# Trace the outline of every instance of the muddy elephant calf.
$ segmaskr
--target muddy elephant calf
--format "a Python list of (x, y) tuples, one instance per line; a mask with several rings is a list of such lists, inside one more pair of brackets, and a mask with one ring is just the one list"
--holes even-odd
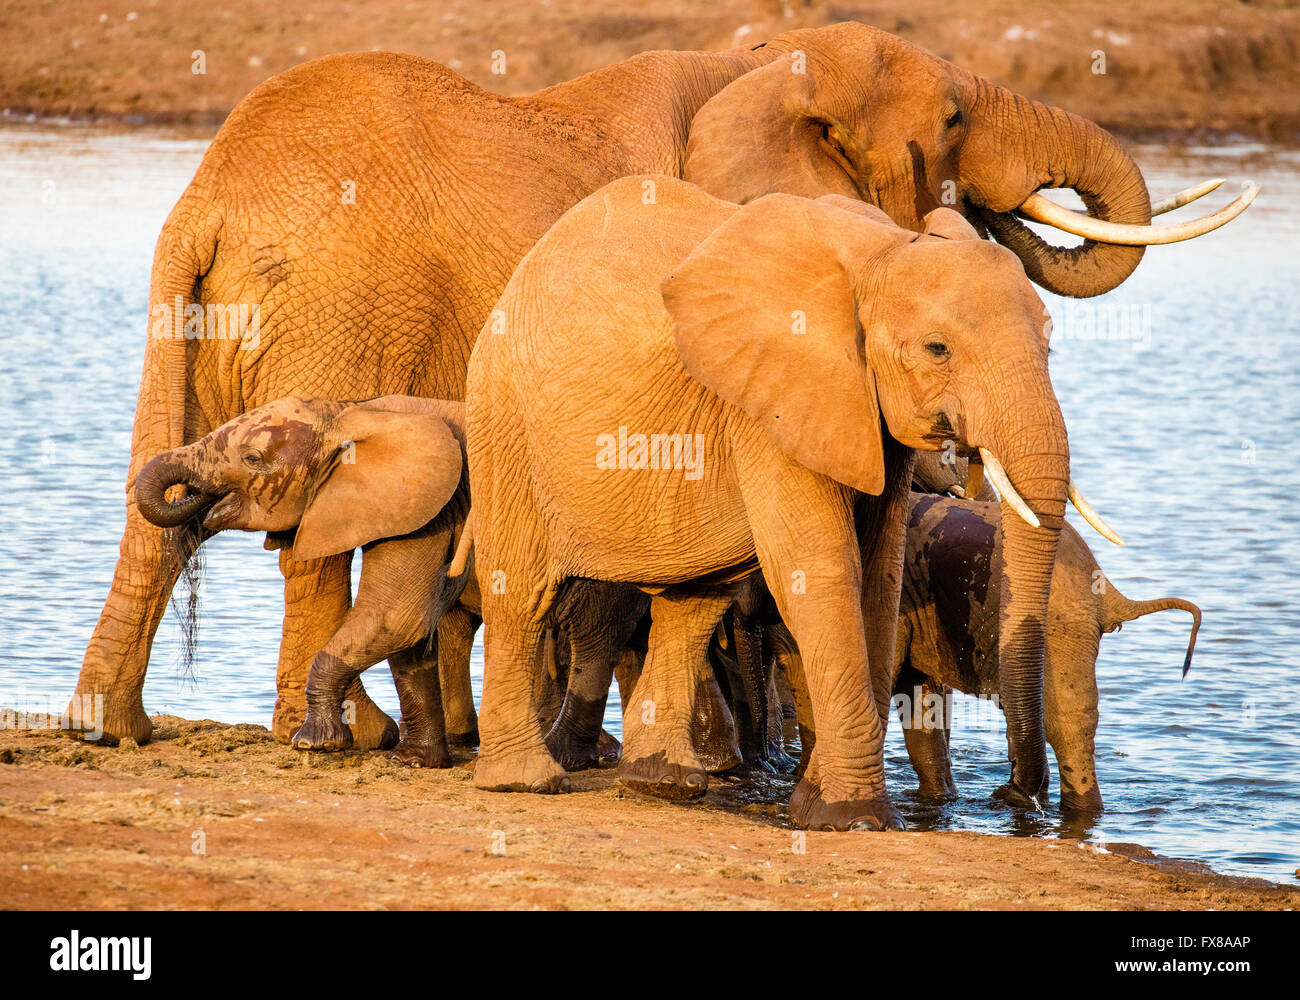
[[(998, 686), (1000, 512), (998, 504), (914, 494), (909, 523), (894, 672), (894, 696), (903, 714), (906, 745), (924, 796), (941, 796), (956, 791), (950, 767), (947, 725), (927, 726), (926, 695), (944, 696), (946, 687), (977, 695), (996, 694)], [(1189, 612), (1194, 618), (1183, 670), (1189, 666), (1202, 616), (1197, 605), (1174, 597), (1132, 602), (1107, 580), (1083, 539), (1068, 524), (1062, 530), (1051, 581), (1044, 673), (1044, 709), (1046, 736), (1057, 758), (1061, 808), (1098, 813), (1103, 809), (1094, 762), (1099, 703), (1095, 669), (1101, 635), (1143, 615), (1174, 608)]]
[[(392, 395), (359, 403), (288, 397), (248, 411), (195, 442), (158, 456), (143, 469), (136, 486), (138, 504), (146, 519), (166, 527), (197, 519), (208, 532), (230, 529), (268, 532), (267, 547), (286, 548), (301, 562), (362, 548), (363, 562), (356, 599), (338, 630), (314, 657), (307, 682), (307, 716), (292, 741), (300, 749), (345, 749), (353, 743), (346, 712), (347, 692), (366, 668), (388, 659), (402, 709), (400, 728), (386, 740), (398, 762), (427, 767), (449, 766), (443, 686), (449, 686), (459, 742), (474, 739), (474, 709), (469, 683), (469, 649), (478, 622), (465, 607), (454, 607), (474, 575), (464, 571), (450, 584), (444, 576), (469, 510), (464, 457), (464, 406), (460, 403)], [(168, 503), (166, 491), (183, 483), (190, 495)], [(437, 629), (441, 656), (433, 657), (429, 636)], [(448, 668), (440, 679), (439, 660)]]

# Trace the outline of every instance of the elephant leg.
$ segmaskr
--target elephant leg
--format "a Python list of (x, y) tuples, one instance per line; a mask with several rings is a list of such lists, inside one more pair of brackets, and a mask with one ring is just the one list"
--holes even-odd
[(767, 728), (768, 758), (778, 773), (792, 774), (798, 765), (798, 760), (786, 752), (784, 740), (782, 698), (775, 661), (769, 658), (767, 662), (768, 668), (768, 711)]
[(887, 731), (891, 710), (890, 700), (894, 684), (902, 572), (911, 506), (911, 488), (914, 453), (886, 436), (884, 446), (886, 484), (879, 498), (858, 498), (856, 522), (862, 569), (862, 608), (872, 688), (883, 732)]
[(796, 718), (800, 744), (800, 757), (793, 773), (801, 777), (807, 772), (816, 742), (815, 723), (801, 657), (796, 644), (786, 625), (782, 622), (770, 626), (767, 631), (771, 655), (777, 665), (779, 673), (786, 677)]
[(1045, 654), (1044, 683), (1044, 715), (1046, 739), (1054, 750), (1060, 779), (1060, 807), (1064, 811), (1092, 814), (1103, 813), (1103, 804), (1095, 768), (1095, 738), (1099, 717), (1099, 701), (1095, 665), (1100, 643), (1100, 632), (1094, 624), (1072, 622), (1059, 624), (1049, 630)]
[[(273, 737), (282, 742), (291, 742), (306, 718), (307, 678), (316, 656), (339, 631), (351, 607), (351, 552), (316, 561), (301, 563), (293, 560), (290, 548), (280, 551), (280, 567), (284, 580), (285, 612), (277, 673), (277, 696), (272, 729)], [(342, 698), (350, 703), (350, 727), (353, 744), (358, 749), (388, 748), (397, 743), (398, 726), (368, 697), (359, 679), (359, 671), (372, 664), (360, 668)]]
[[(445, 546), (445, 538), (433, 536), (370, 546), (365, 555), (356, 602), (346, 613), (341, 625), (314, 657), (306, 682), (306, 713), (303, 724), (292, 737), (293, 746), (303, 750), (373, 749), (354, 730), (360, 722), (358, 705), (353, 699), (362, 672), (378, 662), (418, 646), (422, 650), (427, 647), (429, 626), (427, 601), (434, 588), (433, 567), (439, 564), (430, 556)], [(391, 748), (401, 737), (395, 724), (390, 736), (386, 735), (379, 748)], [(405, 674), (413, 668), (404, 660), (392, 666)], [(417, 695), (427, 703), (430, 696), (427, 689)], [(429, 667), (436, 672), (436, 660), (428, 655)]]
[(708, 645), (719, 620), (731, 604), (731, 595), (711, 591), (685, 595), (668, 592), (652, 597), (650, 638), (647, 659), (634, 696), (638, 711), (625, 720), (624, 749), (618, 772), (620, 779), (633, 790), (669, 799), (686, 800), (703, 796), (707, 789), (707, 770), (693, 748), (692, 733), (702, 674), (711, 670), (708, 660)]
[[(863, 613), (860, 551), (849, 494), (842, 489), (797, 467), (767, 443), (733, 442), (738, 454), (737, 468), (760, 567), (779, 612), (800, 649), (817, 735), (809, 764), (790, 801), (790, 818), (796, 827), (833, 830), (902, 828), (902, 822), (885, 788), (883, 745), (884, 731), (874, 692)], [(897, 606), (889, 629), (897, 629)], [(887, 675), (893, 663), (879, 666)]]
[(145, 744), (154, 729), (142, 705), (142, 691), (152, 644), (178, 575), (198, 545), (198, 534), (191, 528), (160, 529), (144, 520), (133, 503), (127, 506), (127, 517), (110, 591), (85, 653), (75, 692), (67, 710), (71, 725), (89, 736), (99, 733), (101, 741), (115, 745), (125, 737)]
[(797, 719), (797, 713), (792, 688), (788, 677), (781, 664), (774, 659), (772, 671), (774, 697), (773, 704), (781, 719)]
[(725, 695), (718, 681), (717, 673), (709, 663), (697, 673), (695, 684), (695, 697), (692, 721), (692, 740), (696, 755), (708, 773), (714, 774), (732, 771), (742, 764), (743, 756), (736, 737), (736, 726)]
[(615, 680), (618, 685), (622, 714), (625, 726), (631, 700), (643, 668), (645, 652), (629, 648), (623, 651), (615, 666), (614, 672)]
[(776, 767), (768, 760), (767, 731), (768, 700), (767, 696), (768, 680), (763, 652), (763, 627), (760, 619), (746, 614), (734, 604), (731, 613), (734, 661), (728, 662), (728, 680), (731, 687), (737, 738), (742, 754), (742, 769), (750, 773), (773, 773)]
[(570, 652), (568, 676), (561, 708), (546, 738), (546, 743), (554, 759), (569, 772), (599, 767), (598, 747), (608, 695), (614, 673), (613, 652), (604, 640), (606, 633), (594, 635), (578, 635), (570, 632)]
[(473, 640), (481, 621), (478, 616), (461, 607), (454, 607), (446, 613), (437, 628), (438, 667), (447, 740), (450, 745), (472, 747), (479, 743), (478, 722), (471, 683), (470, 666)]
[[(917, 774), (919, 783), (918, 794), (924, 798), (944, 798), (956, 794), (956, 785), (951, 771), (947, 711), (947, 689), (930, 681), (914, 668), (906, 666), (899, 673), (894, 689), (895, 697), (902, 695), (900, 707), (905, 745), (913, 768)], [(933, 706), (935, 697), (942, 706), (943, 719), (935, 719), (927, 706)], [(911, 717), (905, 717), (909, 708)]]
[(421, 644), (388, 657), (401, 708), (400, 740), (397, 746), (389, 755), (391, 760), (416, 767), (447, 768), (452, 763), (446, 740), (444, 712), (439, 674), (440, 650), (438, 660), (425, 654), (425, 645)]
[[(483, 596), (483, 615), (485, 626), (485, 666), (479, 727), (481, 739), (474, 779), (476, 788), (497, 791), (526, 791), (545, 794), (568, 791), (572, 783), (561, 766), (549, 754), (539, 716), (539, 674), (546, 674), (543, 626), (535, 620), (529, 600), (533, 595), (519, 584)], [(527, 569), (499, 570), (505, 581), (537, 579), (541, 574), (530, 574)], [(479, 549), (479, 566), (502, 566), (493, 553)]]

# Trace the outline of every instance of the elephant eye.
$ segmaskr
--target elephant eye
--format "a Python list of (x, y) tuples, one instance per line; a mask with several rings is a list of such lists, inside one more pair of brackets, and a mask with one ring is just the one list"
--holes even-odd
[(242, 459), (245, 465), (251, 468), (257, 468), (263, 464), (263, 454), (255, 449), (247, 449), (242, 454)]
[(833, 151), (841, 157), (847, 159), (847, 155), (841, 142), (833, 126), (828, 123), (822, 123), (822, 139)]
[(962, 113), (960, 109), (955, 109), (948, 117), (945, 121), (945, 129), (952, 129), (961, 124), (963, 117)]
[(925, 343), (925, 350), (938, 359), (944, 359), (948, 357), (950, 353), (948, 346), (941, 341), (937, 340), (930, 340)]

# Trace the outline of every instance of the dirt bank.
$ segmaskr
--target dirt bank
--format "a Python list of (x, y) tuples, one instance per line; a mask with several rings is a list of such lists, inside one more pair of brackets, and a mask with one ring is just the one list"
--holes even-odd
[[(0, 13), (0, 103), (11, 114), (67, 115), (216, 124), (259, 82), (293, 65), (332, 52), (378, 48), (416, 53), (449, 64), (486, 88), (509, 93), (525, 93), (643, 51), (658, 48), (722, 48), (755, 42), (790, 27), (856, 19), (890, 30), (1026, 94), (1060, 104), (1128, 135), (1163, 136), (1244, 134), (1286, 140), (1300, 137), (1300, 112), (1294, 97), (1300, 86), (1300, 12), (1285, 0), (1233, 3), (1187, 0), (1020, 2), (997, 0), (887, 0), (870, 4), (816, 0), (688, 0), (649, 6), (637, 0), (443, 0), (439, 2), (314, 0), (305, 4), (249, 0), (236, 4), (196, 4), (187, 0), (11, 0)], [(193, 72), (201, 51), (204, 73)]]
[(42, 732), (0, 731), (0, 906), (16, 908), (1032, 908), (1281, 909), (1300, 905), (1300, 889), (1205, 874), (1192, 865), (1156, 865), (1063, 842), (957, 833), (807, 834), (802, 854), (785, 818), (786, 778), (763, 785), (717, 783), (702, 803), (683, 806), (623, 794), (609, 771), (576, 775), (574, 794), (552, 797), (484, 793), (473, 789), (470, 758), (447, 771), (421, 772), (390, 765), (382, 754), (303, 755), (273, 742), (264, 728), (155, 716), (155, 742), (141, 748), (111, 750)]

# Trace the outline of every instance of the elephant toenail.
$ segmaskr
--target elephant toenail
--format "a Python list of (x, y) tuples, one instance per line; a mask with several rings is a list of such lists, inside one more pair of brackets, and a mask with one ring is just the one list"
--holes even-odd
[(887, 825), (887, 829), (895, 831), (902, 831), (906, 830), (906, 825), (900, 817), (891, 817)]
[(558, 790), (563, 793), (567, 793), (571, 791), (572, 787), (572, 783), (568, 777), (562, 777), (559, 782), (558, 786)]
[(855, 831), (881, 831), (880, 823), (875, 818), (861, 818), (851, 823), (849, 829)]

